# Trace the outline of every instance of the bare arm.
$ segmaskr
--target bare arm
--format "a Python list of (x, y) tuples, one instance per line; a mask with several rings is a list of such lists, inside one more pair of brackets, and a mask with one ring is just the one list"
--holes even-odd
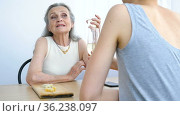
[(85, 64), (85, 68), (87, 66), (88, 60), (88, 54), (86, 42), (82, 39), (80, 39), (78, 43), (79, 53), (80, 60), (83, 60)]
[[(100, 16), (96, 15), (95, 14), (96, 18), (92, 18), (92, 20), (91, 24), (96, 25), (97, 28), (99, 28), (99, 34), (100, 32), (101, 25), (100, 27), (101, 23), (101, 19)], [(110, 68), (114, 70), (118, 70), (117, 61), (116, 57), (115, 59), (114, 57), (111, 64), (111, 67)], [(90, 59), (90, 54), (89, 57)]]
[(47, 51), (47, 42), (45, 38), (41, 38), (37, 40), (35, 48), (33, 57), (28, 70), (27, 77), (26, 79), (28, 84), (39, 83), (52, 83), (65, 82), (74, 80), (79, 74), (79, 73), (84, 69), (80, 67), (86, 64), (83, 63), (85, 62), (80, 61), (78, 62), (72, 67), (70, 72), (66, 75), (51, 75), (43, 73), (42, 70), (44, 59), (46, 55)]
[(94, 52), (91, 58), (87, 67), (85, 75), (82, 84), (80, 92), (80, 100), (118, 100), (119, 95), (117, 90), (103, 90), (104, 85), (109, 69), (111, 65), (114, 54), (117, 47), (119, 47), (119, 43), (122, 38), (123, 33), (124, 29), (124, 24), (126, 25), (122, 20), (124, 19), (125, 21), (128, 19), (125, 19), (127, 17), (123, 13), (126, 9), (124, 5), (117, 5), (112, 8), (109, 12), (107, 16), (104, 24), (102, 30), (100, 37)]

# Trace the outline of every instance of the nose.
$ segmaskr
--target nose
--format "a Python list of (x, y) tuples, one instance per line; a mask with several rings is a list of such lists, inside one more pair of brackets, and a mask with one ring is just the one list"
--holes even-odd
[(58, 17), (57, 23), (58, 22), (64, 21), (63, 20), (63, 18), (62, 17)]

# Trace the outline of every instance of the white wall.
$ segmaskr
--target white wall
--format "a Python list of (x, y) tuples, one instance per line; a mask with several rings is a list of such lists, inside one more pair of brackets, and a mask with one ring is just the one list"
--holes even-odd
[(158, 0), (159, 5), (160, 5), (166, 8), (171, 9), (171, 4), (172, 0)]
[[(75, 26), (75, 33), (84, 39), (86, 39), (86, 35), (84, 31), (86, 27), (85, 21), (94, 11), (101, 16), (103, 22), (106, 15), (110, 7), (115, 4), (121, 3), (121, 0), (0, 0), (0, 15), (1, 13), (0, 22), (0, 59), (0, 85), (9, 84), (17, 84), (17, 75), (19, 68), (24, 61), (32, 57), (32, 54), (36, 40), (40, 37), (45, 25), (43, 18), (46, 10), (48, 7), (50, 5), (57, 2), (63, 2), (70, 6), (74, 14), (76, 19)], [(24, 79), (28, 68), (26, 67), (22, 75)], [(109, 76), (117, 76), (117, 72), (112, 72)]]
[(180, 13), (180, 0), (172, 0), (171, 3), (171, 9), (176, 12), (179, 13)]
[(180, 0), (160, 0), (158, 1), (161, 6), (162, 4), (162, 6), (170, 9), (178, 13), (180, 13), (180, 6), (179, 8), (180, 4)]

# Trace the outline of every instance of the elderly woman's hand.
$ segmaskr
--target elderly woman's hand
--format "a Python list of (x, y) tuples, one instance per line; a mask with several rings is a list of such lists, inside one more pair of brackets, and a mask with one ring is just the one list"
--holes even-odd
[(69, 73), (67, 74), (69, 77), (70, 81), (72, 81), (80, 74), (82, 70), (85, 70), (85, 65), (84, 61), (78, 61), (71, 69)]
[[(98, 15), (95, 15), (96, 18), (92, 18), (90, 24), (91, 22), (91, 24), (96, 26), (97, 29), (98, 27), (100, 31), (100, 27), (101, 19)], [(85, 21), (88, 22), (88, 21), (89, 20)], [(90, 27), (91, 27), (91, 26), (90, 25)]]
[(92, 18), (92, 20), (91, 24), (97, 25), (95, 26), (100, 29), (101, 18), (97, 15), (96, 16), (95, 14), (96, 18)]

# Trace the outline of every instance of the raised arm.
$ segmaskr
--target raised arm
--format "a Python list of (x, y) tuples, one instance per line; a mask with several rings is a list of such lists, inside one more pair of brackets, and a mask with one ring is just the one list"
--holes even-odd
[(125, 18), (128, 17), (128, 13), (123, 13), (126, 11), (126, 7), (123, 5), (116, 5), (110, 10), (107, 16), (101, 32), (99, 40), (87, 67), (85, 75), (82, 84), (80, 92), (80, 100), (118, 100), (118, 90), (103, 90), (104, 85), (109, 69), (111, 65), (114, 54), (117, 47), (121, 48), (120, 43), (119, 43), (123, 37), (126, 29), (123, 27), (127, 27), (125, 21), (130, 21)]

